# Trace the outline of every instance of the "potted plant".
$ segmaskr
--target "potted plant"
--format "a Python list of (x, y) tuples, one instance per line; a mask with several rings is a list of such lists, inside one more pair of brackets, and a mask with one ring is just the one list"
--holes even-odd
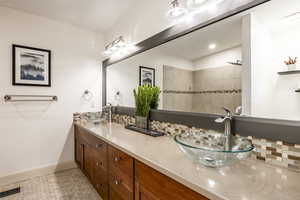
[(148, 129), (148, 122), (149, 114), (151, 109), (157, 109), (159, 104), (159, 96), (161, 92), (159, 88), (160, 87), (153, 87), (149, 85), (145, 85), (139, 86), (137, 90), (135, 89), (133, 90), (134, 94), (136, 109), (135, 117), (136, 119), (136, 127), (146, 129)]
[(283, 62), (287, 65), (289, 71), (291, 71), (296, 70), (297, 66), (296, 64), (297, 62), (297, 58), (296, 56), (293, 60), (290, 56), (289, 59), (286, 61)]
[(135, 88), (134, 90), (134, 94), (136, 109), (135, 118), (136, 116), (136, 126), (139, 128), (148, 129), (148, 118), (150, 110), (150, 104), (152, 100), (152, 90), (151, 86), (147, 85), (142, 85), (144, 86), (139, 86), (137, 90)]

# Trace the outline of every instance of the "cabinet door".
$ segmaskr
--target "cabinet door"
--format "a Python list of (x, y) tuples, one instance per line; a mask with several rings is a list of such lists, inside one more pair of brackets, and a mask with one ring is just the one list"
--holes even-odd
[(96, 160), (95, 162), (93, 174), (93, 183), (97, 191), (102, 198), (104, 200), (108, 200), (108, 180), (108, 175), (106, 170), (103, 170), (102, 166), (99, 163), (101, 162)]
[(109, 193), (109, 200), (128, 200), (126, 199), (125, 199), (120, 195), (111, 187), (110, 186)]
[(161, 200), (157, 197), (152, 193), (145, 188), (137, 182), (136, 181), (135, 187), (136, 191), (135, 196), (135, 200)]
[(90, 180), (92, 182), (93, 182), (93, 178), (94, 164), (93, 148), (88, 144), (85, 143), (83, 146), (83, 167), (82, 169), (83, 171)]
[(81, 138), (75, 138), (75, 161), (81, 170), (83, 166), (83, 144), (81, 140), (79, 139)]

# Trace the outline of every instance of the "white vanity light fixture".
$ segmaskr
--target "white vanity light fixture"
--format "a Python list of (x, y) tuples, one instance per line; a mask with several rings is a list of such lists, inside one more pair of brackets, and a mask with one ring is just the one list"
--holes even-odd
[(103, 53), (105, 57), (109, 57), (114, 56), (119, 57), (123, 55), (129, 53), (127, 52), (135, 50), (135, 46), (131, 44), (127, 44), (124, 39), (123, 36), (121, 36), (115, 40), (107, 45), (105, 48), (105, 49), (104, 53)]
[(194, 10), (193, 11), (194, 15), (195, 14), (206, 11), (214, 10), (218, 7), (216, 6), (226, 0), (187, 0), (187, 5), (188, 9)]
[(178, 18), (184, 16), (188, 13), (188, 10), (180, 4), (179, 0), (175, 0), (171, 2), (171, 7), (167, 14), (168, 14), (169, 17), (175, 19), (173, 18)]
[(187, 4), (188, 8), (197, 8), (202, 5), (206, 2), (208, 1), (206, 0), (187, 0)]
[(176, 19), (177, 24), (178, 23), (183, 22), (188, 22), (192, 21), (193, 17), (198, 14), (202, 12), (208, 11), (209, 12), (213, 11), (215, 12), (218, 7), (218, 3), (219, 4), (226, 0), (186, 0), (186, 5), (185, 7), (180, 4), (179, 0), (175, 0), (171, 2), (171, 8), (168, 12), (167, 15), (172, 19)]
[(210, 43), (212, 44), (209, 44), (208, 48), (211, 50), (215, 49), (217, 45), (214, 43)]

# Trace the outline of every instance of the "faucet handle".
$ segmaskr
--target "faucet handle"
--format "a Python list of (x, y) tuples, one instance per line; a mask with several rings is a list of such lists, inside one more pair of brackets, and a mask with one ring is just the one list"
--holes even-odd
[(227, 108), (226, 107), (222, 107), (222, 109), (226, 112), (227, 116), (232, 116), (232, 115), (231, 111)]

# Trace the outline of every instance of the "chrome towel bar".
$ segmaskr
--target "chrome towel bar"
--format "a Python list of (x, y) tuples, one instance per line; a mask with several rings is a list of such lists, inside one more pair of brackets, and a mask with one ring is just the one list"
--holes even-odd
[(27, 101), (25, 102), (34, 101), (58, 101), (58, 97), (57, 96), (45, 95), (5, 95), (4, 97), (4, 101), (7, 102), (16, 102)]

